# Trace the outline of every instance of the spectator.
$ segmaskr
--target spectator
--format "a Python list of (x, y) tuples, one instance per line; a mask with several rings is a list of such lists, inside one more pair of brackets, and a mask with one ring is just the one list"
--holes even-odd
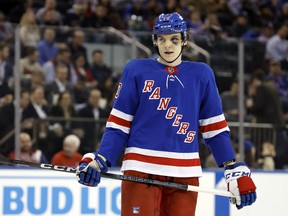
[(72, 35), (70, 42), (68, 43), (68, 47), (70, 48), (72, 55), (72, 59), (74, 59), (76, 55), (77, 56), (81, 54), (84, 55), (85, 59), (85, 62), (88, 63), (87, 58), (87, 51), (84, 45), (84, 32), (80, 30), (77, 30), (73, 32)]
[(110, 14), (108, 14), (108, 9), (104, 6), (106, 5), (98, 4), (97, 4), (95, 8), (95, 13), (92, 13), (91, 16), (87, 16), (85, 17), (81, 26), (86, 27), (90, 27), (99, 28), (111, 26), (114, 24), (110, 18)]
[(226, 0), (216, 0), (218, 1), (214, 1), (214, 5), (211, 5), (211, 9), (210, 7), (211, 12), (217, 13), (216, 14), (219, 20), (219, 22), (223, 28), (225, 28), (232, 25), (233, 18), (234, 16), (228, 4), (228, 1)]
[(39, 72), (43, 73), (43, 69), (41, 65), (38, 62), (39, 55), (39, 51), (34, 47), (28, 47), (26, 51), (26, 53), (25, 57), (20, 60), (20, 70), (21, 78), (24, 79), (24, 78), (29, 79), (31, 78), (32, 73)]
[[(54, 153), (61, 149), (60, 144), (63, 140), (64, 133), (63, 129), (60, 124), (54, 124), (50, 125), (47, 118), (50, 114), (50, 110), (46, 99), (44, 96), (44, 86), (37, 86), (32, 90), (30, 102), (28, 106), (23, 111), (22, 120), (30, 124), (30, 128), (26, 128), (25, 131), (31, 135), (29, 136), (35, 135), (32, 137), (36, 139), (39, 147), (45, 154), (48, 160), (50, 161)], [(34, 134), (33, 132), (34, 129)]]
[(115, 6), (114, 1), (112, 4), (111, 0), (90, 0), (89, 4), (88, 5), (90, 6), (88, 6), (91, 12), (95, 12), (96, 8), (97, 5), (100, 4), (106, 7), (109, 14), (110, 13), (115, 13)]
[(66, 133), (71, 132), (75, 123), (72, 118), (76, 117), (76, 112), (73, 105), (73, 102), (71, 93), (68, 91), (64, 91), (59, 94), (58, 101), (56, 105), (52, 106), (49, 117), (50, 116), (53, 117), (58, 117), (62, 118), (58, 121), (53, 121), (53, 123), (57, 123), (61, 125), (65, 132)]
[(239, 87), (238, 80), (236, 79), (234, 79), (231, 85), (229, 90), (221, 93), (222, 107), (225, 117), (227, 120), (228, 121), (236, 121), (236, 123), (239, 119), (239, 106), (238, 99)]
[[(136, 15), (130, 17), (130, 19), (131, 21), (133, 17), (137, 17), (136, 21), (137, 20), (139, 20), (139, 21), (143, 20), (142, 23), (142, 27), (138, 29), (143, 31), (151, 30), (152, 25), (151, 27), (149, 24), (149, 22), (154, 21), (158, 15), (162, 13), (164, 8), (162, 2), (155, 0), (148, 0), (144, 4), (144, 1), (142, 2), (146, 12), (148, 13), (144, 16), (134, 16)], [(137, 28), (135, 29), (136, 31), (137, 29)], [(133, 28), (131, 28), (132, 29), (133, 31)]]
[(47, 117), (49, 109), (47, 105), (47, 102), (44, 95), (44, 87), (42, 86), (38, 86), (33, 89), (32, 89), (30, 101), (29, 105), (23, 110), (22, 116), (22, 120), (30, 120), (33, 124), (33, 120), (38, 119), (44, 119)]
[(287, 157), (288, 152), (288, 148), (287, 141), (288, 143), (288, 138), (287, 132), (285, 128), (285, 123), (284, 116), (282, 111), (279, 97), (276, 89), (272, 87), (264, 81), (264, 74), (262, 70), (257, 70), (253, 75), (249, 84), (248, 91), (250, 98), (247, 104), (248, 111), (252, 113), (255, 117), (255, 122), (260, 123), (268, 123), (272, 124), (276, 129), (276, 147), (275, 145), (276, 152), (275, 165), (277, 169), (283, 169), (286, 164), (288, 164)]
[(113, 85), (113, 81), (112, 72), (111, 68), (106, 65), (104, 61), (104, 54), (102, 50), (97, 49), (92, 52), (92, 62), (91, 71), (93, 76), (97, 82), (98, 83), (97, 88), (101, 91), (103, 98), (109, 100), (112, 96), (114, 92)]
[(47, 27), (44, 31), (44, 39), (38, 42), (36, 46), (39, 52), (39, 57), (38, 62), (42, 65), (47, 62), (54, 58), (57, 53), (58, 49), (58, 48), (55, 43), (55, 30), (52, 28)]
[(55, 68), (57, 64), (62, 64), (67, 66), (68, 70), (68, 80), (73, 84), (75, 83), (77, 79), (77, 76), (74, 72), (73, 74), (72, 67), (73, 67), (71, 61), (71, 51), (67, 48), (60, 48), (55, 56), (56, 57), (47, 62), (43, 65), (43, 69), (45, 77), (46, 84), (50, 83), (54, 81), (56, 72), (55, 73)]
[(269, 72), (267, 76), (266, 75), (266, 80), (271, 81), (275, 88), (277, 89), (280, 100), (282, 106), (282, 110), (284, 113), (288, 113), (288, 76), (282, 71), (281, 62), (277, 60), (270, 60), (269, 65)]
[(5, 15), (1, 10), (0, 13), (0, 41), (7, 43), (12, 43), (14, 38), (14, 29), (10, 22), (6, 21), (5, 19)]
[(208, 13), (205, 19), (203, 29), (204, 35), (206, 35), (208, 36), (210, 40), (214, 41), (215, 40), (222, 40), (226, 38), (227, 37), (227, 33), (224, 30), (220, 24), (216, 14), (214, 13), (210, 13), (209, 15)]
[[(14, 124), (15, 122), (15, 101), (14, 103), (10, 103), (5, 105), (1, 108), (0, 109), (0, 129), (1, 127), (0, 136), (0, 140), (9, 133), (14, 130), (15, 126)], [(30, 99), (30, 94), (27, 90), (22, 90), (20, 96), (20, 109), (19, 111), (22, 116), (22, 114), (23, 110), (28, 106)], [(0, 150), (1, 154), (6, 155), (14, 148), (14, 136), (4, 142), (1, 146)], [(23, 121), (22, 126), (23, 129), (27, 128), (31, 128), (32, 125), (28, 125), (31, 123)]]
[[(232, 13), (235, 17), (236, 16), (241, 13), (242, 10), (243, 12), (243, 6), (241, 0), (229, 0), (227, 4), (227, 5), (229, 9)], [(217, 8), (217, 2), (214, 0), (215, 1), (211, 1), (215, 3), (214, 6), (215, 4)]]
[(73, 89), (74, 102), (75, 108), (77, 111), (85, 106), (86, 101), (87, 103), (89, 92), (85, 85), (86, 81), (86, 78), (82, 76), (81, 76), (76, 80), (78, 81), (74, 84)]
[(62, 24), (56, 19), (55, 14), (55, 10), (47, 10), (43, 15), (43, 25), (46, 26), (59, 26)]
[[(182, 1), (178, 1), (178, 5), (177, 6), (176, 11), (182, 15), (185, 20), (187, 19), (190, 13), (190, 12), (193, 7), (191, 5), (191, 1), (189, 0), (180, 0)], [(161, 12), (157, 14), (159, 14), (162, 12), (160, 11)], [(152, 0), (154, 1), (156, 0)]]
[[(1, 120), (5, 120), (6, 121), (2, 121), (1, 124), (3, 127), (1, 131), (1, 135), (5, 130), (7, 132), (13, 129), (14, 129), (14, 116), (15, 106), (16, 100), (15, 102), (7, 104), (0, 108), (1, 118), (2, 116)], [(22, 90), (20, 96), (20, 109), (19, 111), (21, 115), (23, 111), (28, 105), (30, 100), (30, 93), (26, 90)], [(4, 129), (5, 127), (6, 129), (6, 130)]]
[(85, 86), (89, 89), (93, 88), (97, 86), (97, 83), (93, 76), (89, 67), (87, 67), (87, 63), (85, 60), (85, 56), (81, 54), (77, 55), (76, 55), (73, 60), (74, 64), (73, 65), (73, 73), (75, 73), (78, 77), (78, 78), (82, 76), (83, 77), (84, 77), (86, 81)]
[(127, 25), (128, 23), (127, 27), (129, 30), (136, 31), (147, 31), (149, 27), (148, 22), (148, 14), (147, 7), (145, 7), (144, 1), (140, 0), (135, 0), (137, 1), (132, 1), (132, 2), (126, 9), (125, 14), (125, 18)]
[(252, 76), (248, 88), (248, 93), (249, 97), (248, 100), (247, 107), (252, 114), (256, 117), (253, 121), (260, 123), (270, 123), (276, 126), (280, 127), (284, 125), (283, 117), (283, 113), (281, 107), (279, 98), (276, 89), (273, 88), (264, 81), (264, 72), (261, 70), (256, 70)]
[(235, 18), (234, 23), (230, 26), (228, 30), (228, 34), (230, 37), (241, 38), (244, 34), (250, 30), (249, 21), (247, 13), (243, 12), (242, 12)]
[[(45, 155), (43, 154), (41, 150), (33, 148), (33, 144), (30, 135), (27, 133), (24, 132), (20, 133), (20, 160), (29, 162), (44, 163), (48, 163), (48, 162)], [(9, 155), (8, 159), (14, 160), (16, 159), (16, 155), (15, 152), (11, 152)]]
[(31, 78), (27, 79), (22, 79), (21, 82), (21, 87), (24, 89), (26, 89), (30, 91), (36, 87), (39, 86), (43, 86), (45, 83), (45, 79), (44, 75), (42, 71), (33, 71), (31, 74)]
[(72, 134), (71, 134), (67, 136), (66, 136), (63, 143), (63, 150), (59, 152), (54, 155), (51, 161), (51, 164), (55, 165), (59, 165), (72, 167), (76, 167), (81, 159), (83, 155), (77, 152), (79, 148), (80, 144), (80, 140), (76, 135)]
[(13, 68), (12, 64), (8, 61), (10, 54), (10, 50), (9, 46), (5, 43), (1, 43), (0, 46), (0, 99), (8, 93), (11, 92), (12, 82), (11, 82), (13, 78)]
[(164, 13), (172, 13), (176, 11), (177, 5), (177, 1), (175, 0), (168, 0), (165, 6), (164, 7)]
[(200, 11), (196, 9), (192, 9), (194, 10), (191, 10), (190, 15), (187, 21), (187, 27), (189, 31), (190, 34), (194, 35), (201, 34), (202, 29), (204, 24), (203, 25), (203, 20), (202, 22)]
[(132, 1), (126, 8), (124, 14), (124, 20), (125, 20), (127, 24), (133, 14), (134, 15), (138, 17), (142, 17), (142, 19), (147, 20), (147, 16), (146, 18), (147, 12), (143, 4), (143, 0), (134, 0), (136, 1)]
[(276, 25), (278, 25), (285, 22), (287, 19), (288, 21), (288, 2), (284, 3), (281, 7), (281, 10), (279, 15), (275, 17), (277, 18), (275, 18), (276, 20)]
[(11, 90), (11, 92), (7, 92), (0, 100), (0, 107), (4, 106), (13, 102), (13, 96), (14, 98), (13, 93)]
[(84, 137), (82, 137), (81, 142), (85, 144), (80, 147), (80, 152), (82, 153), (86, 153), (90, 151), (95, 151), (96, 147), (100, 141), (103, 132), (102, 129), (101, 125), (99, 121), (102, 118), (106, 118), (108, 117), (108, 113), (99, 106), (99, 102), (101, 98), (101, 93), (98, 89), (94, 89), (89, 92), (88, 102), (85, 107), (84, 107), (78, 111), (78, 117), (84, 118), (88, 118), (93, 121), (89, 122), (84, 122), (80, 125), (80, 128), (83, 128), (84, 132)]
[[(245, 163), (250, 167), (255, 167), (256, 157), (256, 148), (254, 144), (250, 140), (245, 138), (244, 141), (244, 147)], [(236, 160), (240, 160), (239, 143), (238, 134), (235, 134), (231, 133), (231, 141), (233, 145), (236, 155)]]
[(30, 134), (30, 136), (33, 136), (33, 128), (36, 128), (43, 129), (46, 123), (46, 119), (48, 115), (49, 111), (49, 107), (48, 107), (46, 99), (44, 95), (44, 87), (42, 86), (37, 86), (31, 91), (30, 96), (30, 101), (28, 105), (24, 110), (23, 108), (22, 117), (22, 122), (26, 124), (27, 126), (24, 130)]
[(258, 19), (263, 22), (275, 22), (275, 14), (277, 17), (277, 10), (271, 3), (270, 5), (268, 1), (260, 1), (260, 3), (258, 9)]
[(280, 25), (280, 26), (277, 30), (276, 34), (268, 40), (267, 44), (266, 45), (266, 51), (265, 55), (266, 59), (271, 60), (278, 60), (281, 62), (283, 69), (288, 70), (288, 55), (287, 57), (288, 49), (288, 40), (286, 39), (288, 35), (288, 25), (285, 23), (284, 23)]
[(23, 1), (18, 1), (18, 4), (14, 7), (13, 7), (9, 13), (10, 22), (15, 24), (20, 22), (21, 18), (25, 12), (29, 10), (33, 10), (33, 0), (21, 0)]
[(30, 46), (35, 47), (36, 45), (40, 40), (41, 39), (40, 30), (37, 24), (34, 12), (31, 10), (27, 10), (23, 15), (21, 18), (20, 25), (20, 39), (23, 46), (24, 44), (24, 47), (28, 47)]
[(128, 24), (127, 29), (133, 31), (147, 31), (149, 27), (147, 21), (143, 20), (143, 17), (141, 16), (131, 15), (130, 19), (128, 20)]
[(51, 13), (51, 17), (52, 16), (54, 21), (57, 23), (61, 24), (62, 22), (62, 17), (60, 13), (56, 8), (57, 2), (56, 0), (45, 0), (45, 4), (44, 7), (43, 7), (38, 10), (37, 9), (36, 16), (37, 20), (39, 23), (40, 24), (47, 24), (47, 17), (44, 16), (47, 16), (47, 12)]
[(267, 43), (270, 38), (274, 35), (274, 27), (272, 22), (268, 22), (270, 23), (262, 23), (262, 25), (261, 25), (259, 30), (259, 34), (256, 39), (260, 42)]
[(72, 85), (69, 83), (68, 78), (68, 70), (67, 66), (62, 64), (58, 64), (55, 69), (56, 71), (56, 75), (55, 80), (48, 84), (47, 84), (46, 88), (47, 96), (49, 104), (56, 104), (56, 101), (58, 101), (59, 94), (66, 91), (72, 92)]
[[(70, 9), (68, 9), (65, 15), (64, 22), (64, 24), (73, 27), (80, 27), (83, 22), (84, 18), (84, 14), (87, 9), (88, 5), (87, 2), (79, 2), (75, 1)], [(73, 54), (73, 51), (72, 52)]]
[(270, 142), (264, 142), (262, 145), (262, 149), (260, 157), (258, 161), (258, 163), (262, 169), (267, 170), (274, 170), (275, 168), (275, 163), (274, 159), (276, 155), (275, 146)]

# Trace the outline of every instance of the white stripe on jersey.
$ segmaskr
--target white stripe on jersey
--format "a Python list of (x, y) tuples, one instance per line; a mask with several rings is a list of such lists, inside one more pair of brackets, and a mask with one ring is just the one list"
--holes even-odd
[(125, 154), (130, 153), (135, 153), (143, 155), (158, 157), (170, 158), (181, 159), (199, 159), (199, 154), (198, 152), (188, 153), (171, 152), (165, 151), (160, 151), (145, 149), (140, 148), (136, 147), (129, 147), (125, 149)]
[(200, 126), (203, 126), (215, 123), (220, 122), (224, 120), (225, 120), (225, 118), (223, 114), (216, 116), (206, 119), (200, 119), (199, 122)]
[(129, 134), (130, 130), (130, 128), (122, 126), (113, 122), (107, 122), (106, 125), (107, 129), (109, 126), (110, 128), (119, 129), (124, 132), (124, 133)]
[(191, 166), (187, 167), (171, 166), (154, 164), (133, 160), (124, 160), (122, 164), (121, 171), (132, 170), (151, 174), (158, 175), (166, 176), (179, 177), (198, 177), (202, 176), (202, 170), (201, 166)]
[(114, 108), (113, 108), (110, 114), (114, 115), (115, 116), (125, 120), (128, 121), (132, 122), (132, 121), (134, 117), (133, 115), (130, 115), (123, 112)]

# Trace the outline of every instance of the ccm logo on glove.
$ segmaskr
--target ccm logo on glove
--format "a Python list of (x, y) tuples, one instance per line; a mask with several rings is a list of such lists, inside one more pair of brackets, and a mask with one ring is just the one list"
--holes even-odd
[(235, 171), (237, 172), (227, 173), (225, 177), (227, 179), (229, 179), (231, 177), (237, 177), (246, 176), (250, 177), (251, 173), (250, 172), (242, 171)]

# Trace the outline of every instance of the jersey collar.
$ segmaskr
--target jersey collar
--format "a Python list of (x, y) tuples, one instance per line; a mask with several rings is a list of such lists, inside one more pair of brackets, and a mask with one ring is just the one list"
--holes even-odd
[(180, 71), (174, 66), (166, 66), (164, 71), (169, 73), (170, 75), (174, 75), (178, 73)]

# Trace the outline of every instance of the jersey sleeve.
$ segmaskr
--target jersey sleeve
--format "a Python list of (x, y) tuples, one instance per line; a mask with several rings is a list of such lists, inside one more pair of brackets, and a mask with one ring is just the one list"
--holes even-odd
[(119, 84), (118, 89), (115, 95), (114, 104), (106, 124), (106, 129), (101, 140), (100, 146), (97, 152), (102, 155), (108, 160), (111, 165), (115, 164), (121, 152), (127, 143), (129, 138), (130, 128), (136, 111), (138, 106), (139, 99), (137, 93), (137, 89), (136, 78), (134, 68), (135, 63), (133, 61), (128, 63), (125, 67)]
[(206, 77), (206, 81), (202, 99), (201, 104), (199, 118), (199, 130), (202, 134), (204, 141), (209, 147), (211, 151), (218, 166), (222, 167), (224, 162), (229, 161), (235, 159), (234, 152), (230, 139), (230, 131), (223, 113), (222, 108), (220, 96), (216, 84), (214, 74), (211, 68), (207, 66), (207, 70), (208, 74)]

